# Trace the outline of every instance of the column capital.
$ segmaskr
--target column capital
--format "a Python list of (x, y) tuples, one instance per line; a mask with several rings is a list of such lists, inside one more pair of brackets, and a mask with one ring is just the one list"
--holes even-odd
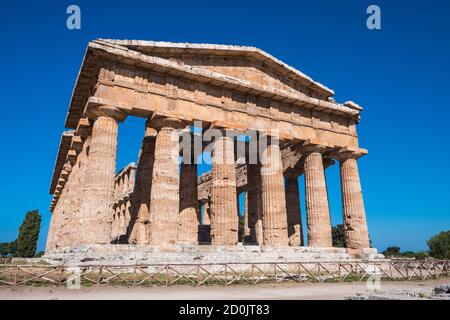
[(182, 129), (186, 127), (190, 121), (169, 115), (162, 114), (160, 113), (156, 113), (151, 116), (147, 123), (147, 127), (154, 129), (158, 131), (164, 128)]
[(309, 139), (305, 141), (304, 141), (299, 148), (301, 153), (305, 154), (305, 155), (313, 153), (318, 153), (322, 154), (326, 152), (330, 147), (329, 145), (323, 142), (322, 142), (318, 139)]
[(113, 119), (118, 122), (120, 122), (124, 121), (127, 116), (127, 113), (121, 109), (110, 105), (100, 105), (94, 104), (89, 103), (86, 108), (85, 112), (88, 117), (93, 120), (97, 120), (100, 117), (108, 117)]
[(328, 153), (329, 156), (336, 159), (337, 160), (342, 161), (350, 159), (354, 159), (356, 160), (363, 156), (368, 154), (368, 150), (357, 147), (339, 147), (334, 149)]
[(74, 166), (78, 155), (76, 151), (72, 149), (70, 149), (67, 154), (67, 162), (69, 162), (72, 167)]
[(76, 129), (75, 134), (85, 139), (91, 135), (92, 127), (91, 123), (88, 118), (80, 118)]
[(65, 170), (70, 173), (72, 170), (72, 165), (69, 161), (65, 163), (63, 167), (63, 170)]
[(75, 150), (75, 151), (78, 155), (83, 149), (83, 144), (84, 144), (83, 140), (81, 136), (74, 135), (72, 138), (71, 149)]

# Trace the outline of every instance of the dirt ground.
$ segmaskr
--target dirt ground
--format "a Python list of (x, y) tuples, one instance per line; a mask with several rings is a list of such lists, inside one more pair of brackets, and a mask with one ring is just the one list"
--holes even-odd
[[(25, 299), (48, 300), (103, 300), (116, 299), (125, 300), (129, 299), (134, 300), (216, 300), (220, 299), (259, 300), (269, 299), (292, 300), (309, 300), (313, 299), (334, 300), (342, 300), (346, 296), (356, 293), (369, 292), (366, 282), (354, 283), (326, 283), (316, 284), (310, 283), (282, 285), (241, 286), (221, 287), (197, 287), (184, 286), (162, 287), (152, 287), (148, 288), (140, 287), (131, 288), (125, 287), (98, 286), (89, 288), (73, 289), (50, 287), (29, 287), (23, 286), (15, 287), (0, 286), (0, 300), (16, 300)], [(401, 281), (397, 282), (387, 281), (381, 281), (381, 290), (400, 290), (433, 288), (437, 285), (450, 282), (450, 277), (437, 280), (425, 281)]]

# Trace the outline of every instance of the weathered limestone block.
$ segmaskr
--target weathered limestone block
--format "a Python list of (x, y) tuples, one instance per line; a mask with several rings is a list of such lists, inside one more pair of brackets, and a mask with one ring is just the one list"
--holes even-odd
[(344, 225), (344, 230), (347, 248), (361, 250), (359, 249), (369, 248), (370, 246), (367, 223), (358, 169), (357, 160), (354, 158), (345, 158), (340, 161), (342, 198)]
[(150, 224), (149, 233), (150, 244), (162, 244), (167, 245), (176, 243), (178, 239), (179, 191), (180, 182), (179, 177), (179, 166), (178, 162), (179, 150), (179, 131), (184, 125), (180, 119), (160, 117), (152, 120), (150, 125), (158, 131), (157, 134), (155, 148), (155, 157), (153, 171), (150, 205)]
[(179, 225), (179, 242), (194, 244), (198, 242), (198, 232), (199, 218), (197, 197), (198, 199), (197, 190), (197, 164), (183, 164), (181, 165), (180, 188), (180, 202)]
[(300, 197), (298, 182), (298, 178), (299, 177), (287, 174), (286, 177), (286, 198), (287, 214), (288, 230), (289, 246), (303, 246), (302, 222), (301, 218)]
[(278, 246), (288, 246), (287, 220), (286, 205), (284, 182), (283, 169), (279, 144), (270, 142), (266, 149), (261, 151), (261, 183), (262, 205), (263, 244), (267, 246), (275, 245)]
[(263, 244), (262, 212), (262, 206), (261, 183), (261, 174), (260, 172), (261, 168), (259, 164), (248, 164), (247, 167), (248, 177), (247, 175), (248, 183), (248, 218), (249, 234), (248, 243)]
[(234, 143), (233, 138), (226, 135), (224, 130), (224, 135), (215, 141), (212, 158), (213, 164), (212, 172), (211, 199), (211, 205), (210, 209), (211, 217), (211, 243), (215, 245), (233, 245), (237, 243), (238, 239), (238, 216), (236, 200), (236, 178), (234, 158)]
[(80, 234), (80, 243), (85, 244), (101, 244), (110, 242), (110, 220), (112, 216), (112, 202), (114, 191), (114, 182), (116, 167), (117, 137), (118, 135), (118, 122), (123, 121), (126, 117), (126, 113), (117, 108), (109, 106), (99, 106), (88, 109), (88, 115), (91, 119), (95, 120), (93, 125), (91, 143), (89, 153), (89, 159), (86, 170), (83, 192), (83, 200), (81, 205), (80, 214), (81, 231)]
[(308, 246), (315, 247), (332, 247), (331, 225), (327, 193), (327, 190), (322, 157), (322, 154), (318, 152), (312, 152), (306, 156), (304, 163), (305, 185), (308, 232)]
[(149, 127), (149, 123), (147, 123), (146, 133), (142, 143), (137, 169), (135, 190), (133, 194), (132, 206), (131, 213), (132, 213), (130, 225), (128, 232), (129, 233), (128, 240), (129, 243), (144, 244), (148, 244), (150, 232), (149, 228), (150, 224), (150, 203), (154, 162), (155, 158), (156, 131)]

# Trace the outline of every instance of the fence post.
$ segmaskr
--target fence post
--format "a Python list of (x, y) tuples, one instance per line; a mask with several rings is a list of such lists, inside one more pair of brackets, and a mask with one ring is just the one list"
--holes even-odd
[(134, 266), (133, 279), (133, 287), (137, 286), (136, 285), (137, 269), (137, 265)]
[(253, 285), (255, 283), (254, 276), (254, 265), (252, 262), (251, 269), (251, 281)]
[[(103, 268), (104, 267), (100, 266), (99, 273), (97, 280), (97, 285), (100, 285), (102, 282), (102, 276)], [(81, 279), (80, 280), (81, 282)]]
[(197, 287), (201, 286), (200, 285), (200, 265), (198, 264), (197, 263), (196, 282)]
[(58, 287), (61, 287), (63, 272), (63, 267), (60, 267), (59, 270), (59, 276), (58, 283)]
[(228, 286), (227, 270), (228, 265), (226, 263), (225, 266), (225, 270), (224, 268), (225, 272), (225, 286)]
[(16, 266), (16, 268), (14, 276), (14, 288), (17, 284), (19, 269), (19, 266)]
[(169, 284), (169, 265), (166, 265), (166, 281), (165, 283), (167, 287)]

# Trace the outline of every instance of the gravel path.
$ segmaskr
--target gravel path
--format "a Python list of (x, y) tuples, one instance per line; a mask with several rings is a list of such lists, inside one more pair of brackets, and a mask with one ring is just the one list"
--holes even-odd
[[(281, 299), (285, 300), (296, 299), (325, 299), (340, 300), (357, 292), (369, 292), (365, 282), (355, 283), (329, 283), (315, 284), (311, 283), (268, 286), (270, 285), (252, 286), (214, 287), (201, 287), (197, 288), (188, 286), (158, 287), (147, 288), (139, 287), (133, 288), (101, 286), (77, 290), (64, 288), (40, 287), (30, 287), (22, 286), (14, 288), (12, 287), (0, 286), (0, 300), (33, 299), (55, 300), (76, 299), (108, 299), (157, 300), (163, 300), (168, 299), (172, 300), (183, 299), (208, 300), (215, 299), (237, 299), (241, 300), (252, 299)], [(440, 284), (450, 282), (450, 278), (426, 281), (393, 282), (385, 281), (381, 282), (381, 290), (403, 290), (432, 288)]]

